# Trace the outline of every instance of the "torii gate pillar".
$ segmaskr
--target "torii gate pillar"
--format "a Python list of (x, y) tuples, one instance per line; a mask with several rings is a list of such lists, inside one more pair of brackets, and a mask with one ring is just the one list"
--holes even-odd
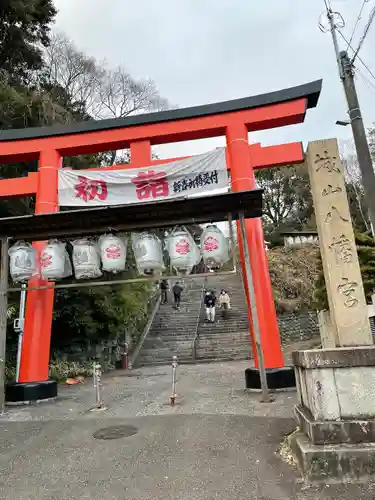
[[(262, 345), (266, 368), (283, 368), (284, 363), (272, 290), (264, 242), (264, 237), (261, 219), (249, 219), (245, 221), (251, 259), (254, 287), (257, 303), (257, 308)], [(248, 144), (248, 132), (245, 126), (238, 125), (227, 127), (226, 136), (233, 191), (242, 191), (256, 188), (253, 166), (251, 159), (251, 148)], [(240, 246), (241, 263), (244, 263), (243, 243), (238, 222), (238, 239)], [(250, 315), (250, 299), (247, 295), (248, 309)], [(243, 280), (247, 274), (243, 273)], [(256, 348), (253, 353), (256, 355)]]

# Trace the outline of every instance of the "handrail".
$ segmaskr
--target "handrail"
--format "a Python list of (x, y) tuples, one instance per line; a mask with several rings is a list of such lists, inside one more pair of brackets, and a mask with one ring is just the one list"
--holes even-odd
[(159, 292), (156, 302), (143, 331), (133, 352), (131, 355), (129, 362), (129, 368), (133, 367), (143, 345), (145, 340), (148, 335), (155, 317), (159, 309), (161, 302), (161, 295)]
[(200, 297), (200, 303), (198, 311), (197, 319), (194, 338), (192, 344), (192, 358), (194, 362), (196, 359), (196, 346), (199, 336), (199, 326), (202, 308), (204, 294), (205, 286), (207, 279), (206, 277), (205, 280), (202, 286)]

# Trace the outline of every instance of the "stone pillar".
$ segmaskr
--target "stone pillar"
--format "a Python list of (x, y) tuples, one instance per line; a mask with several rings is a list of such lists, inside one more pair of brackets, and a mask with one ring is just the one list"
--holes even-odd
[(309, 143), (306, 160), (308, 166), (330, 313), (326, 312), (321, 318), (324, 324), (322, 339), (323, 349), (300, 351), (293, 353), (298, 395), (298, 403), (295, 408), (296, 417), (300, 430), (289, 438), (303, 476), (307, 482), (326, 482), (366, 481), (370, 477), (375, 477), (375, 348), (372, 339), (366, 303), (347, 198), (342, 166), (336, 140), (331, 139)]
[(369, 345), (373, 343), (367, 312), (367, 307), (357, 253), (345, 185), (343, 168), (339, 155), (337, 141), (333, 139), (311, 142), (308, 147), (306, 160), (307, 162), (313, 199), (328, 300), (331, 319), (336, 326), (339, 344), (343, 346), (358, 345)]
[(323, 348), (333, 348), (338, 347), (338, 342), (337, 333), (335, 325), (332, 321), (328, 310), (322, 310), (317, 312), (318, 321), (321, 340)]

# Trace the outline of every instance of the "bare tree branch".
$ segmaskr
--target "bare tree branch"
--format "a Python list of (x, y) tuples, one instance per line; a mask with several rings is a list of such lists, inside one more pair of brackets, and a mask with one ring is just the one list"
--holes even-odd
[[(168, 107), (167, 101), (161, 97), (153, 81), (149, 80), (136, 80), (121, 66), (110, 70), (105, 62), (98, 63), (94, 58), (90, 58), (76, 48), (72, 42), (64, 34), (53, 34), (50, 46), (45, 49), (46, 69), (46, 79), (51, 85), (63, 89), (68, 99), (94, 119), (119, 118), (131, 115), (163, 110)], [(109, 159), (112, 165), (116, 162), (117, 152), (111, 152)]]
[(350, 140), (340, 140), (339, 147), (340, 154), (345, 171), (344, 172), (346, 183), (352, 186), (354, 192), (359, 213), (365, 227), (368, 232), (371, 229), (369, 217), (365, 215), (365, 211), (363, 207), (364, 193), (361, 174), (353, 140), (349, 139)]

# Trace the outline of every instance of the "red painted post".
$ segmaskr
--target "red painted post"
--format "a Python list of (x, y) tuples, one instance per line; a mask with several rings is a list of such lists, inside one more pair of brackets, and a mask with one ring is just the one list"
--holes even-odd
[(141, 168), (146, 166), (151, 165), (152, 161), (151, 146), (149, 140), (144, 140), (140, 141), (134, 141), (130, 143), (131, 168)]
[[(279, 368), (284, 366), (277, 320), (264, 242), (264, 237), (261, 219), (246, 220), (246, 226), (253, 277), (262, 344), (266, 368)], [(240, 122), (233, 122), (226, 128), (226, 136), (233, 191), (240, 191), (252, 189), (256, 187), (255, 179), (248, 140), (248, 131), (246, 125)], [(244, 262), (241, 238), (239, 233), (240, 250), (242, 266)], [(249, 297), (247, 296), (248, 305), (250, 310)], [(253, 347), (254, 342), (252, 337)]]
[[(54, 290), (35, 290), (27, 293), (25, 324), (20, 367), (20, 382), (34, 382), (47, 380), (49, 375), (48, 371), (50, 351), (50, 343), (54, 297)], [(35, 213), (48, 213), (58, 211), (58, 170), (61, 165), (61, 155), (55, 150), (41, 151), (39, 159), (39, 171)], [(39, 278), (35, 278), (30, 281), (30, 286), (45, 286), (47, 282)], [(44, 245), (42, 241), (34, 244), (39, 254)]]

